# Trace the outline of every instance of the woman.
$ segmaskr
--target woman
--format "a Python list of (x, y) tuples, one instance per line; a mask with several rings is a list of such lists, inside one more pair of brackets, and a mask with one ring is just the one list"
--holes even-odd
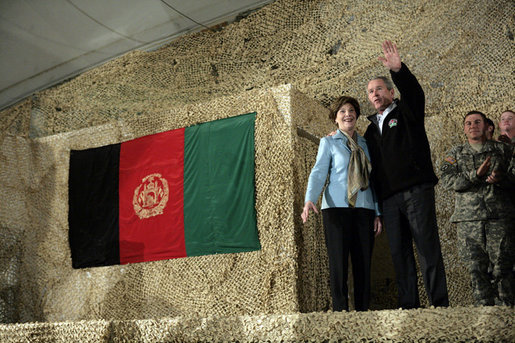
[(334, 311), (348, 311), (348, 293), (347, 280), (349, 251), (351, 256), (354, 282), (354, 304), (357, 311), (368, 311), (370, 299), (370, 268), (374, 237), (381, 233), (382, 227), (375, 194), (369, 185), (369, 177), (371, 169), (370, 158), (365, 139), (355, 131), (356, 121), (360, 114), (359, 102), (353, 98), (342, 95), (335, 103), (329, 117), (338, 127), (336, 135), (321, 138), (316, 161), (309, 177), (302, 217), (304, 223), (308, 220), (309, 210), (319, 213), (315, 205), (329, 174), (329, 181), (324, 193), (322, 204), (322, 212), (326, 243), (329, 260), (331, 293)]

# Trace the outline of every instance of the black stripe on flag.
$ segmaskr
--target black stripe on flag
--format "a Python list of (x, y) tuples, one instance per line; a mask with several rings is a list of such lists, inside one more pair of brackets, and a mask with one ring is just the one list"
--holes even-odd
[(119, 264), (119, 204), (118, 193), (120, 144), (106, 146), (84, 150), (72, 150), (70, 154), (69, 187), (69, 239), (73, 268), (81, 268)]

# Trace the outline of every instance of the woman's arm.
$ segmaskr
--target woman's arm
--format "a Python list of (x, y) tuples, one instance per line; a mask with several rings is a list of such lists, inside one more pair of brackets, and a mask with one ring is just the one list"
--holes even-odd
[(312, 210), (316, 213), (318, 213), (315, 204), (325, 184), (331, 163), (331, 156), (329, 144), (327, 141), (328, 138), (321, 138), (319, 147), (315, 164), (311, 171), (309, 178), (305, 198), (305, 205), (301, 216), (304, 223), (305, 223), (309, 215), (309, 210)]

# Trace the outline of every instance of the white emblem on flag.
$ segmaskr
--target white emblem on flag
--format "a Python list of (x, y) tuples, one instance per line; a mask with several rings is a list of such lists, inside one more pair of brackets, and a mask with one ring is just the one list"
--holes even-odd
[(158, 172), (154, 174), (151, 174), (142, 179), (142, 183), (134, 190), (133, 205), (136, 214), (141, 219), (148, 218), (162, 214), (165, 207), (168, 201), (169, 193), (168, 183), (166, 179), (162, 177)]

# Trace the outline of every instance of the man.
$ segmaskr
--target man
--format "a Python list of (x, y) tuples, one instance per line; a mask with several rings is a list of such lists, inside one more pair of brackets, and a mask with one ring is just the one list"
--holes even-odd
[[(482, 112), (471, 111), (464, 117), (464, 130), (467, 140), (465, 144), (453, 147), (448, 153), (441, 168), (443, 186), (455, 191), (455, 209), (450, 221), (456, 222), (460, 255), (466, 264), (471, 275), (473, 294), (475, 305), (501, 305), (514, 306), (514, 283), (512, 270), (514, 251), (514, 238), (515, 234), (513, 222), (515, 215), (515, 207), (508, 197), (513, 189), (515, 175), (510, 145), (486, 139), (486, 117)], [(491, 275), (488, 271), (490, 264), (493, 268)]]
[(487, 118), (486, 119), (486, 130), (485, 135), (487, 140), (492, 140), (495, 130), (495, 125), (493, 121), (491, 119)]
[(499, 123), (500, 132), (499, 141), (507, 143), (515, 144), (515, 113), (510, 110), (502, 112)]
[(400, 307), (406, 309), (420, 307), (415, 260), (412, 241), (416, 244), (425, 285), (430, 304), (436, 306), (449, 306), (446, 279), (437, 226), (434, 193), (434, 186), (438, 181), (433, 169), (428, 141), (424, 125), (425, 109), (425, 98), (423, 90), (415, 77), (401, 60), (396, 45), (386, 40), (382, 45), (384, 56), (378, 59), (389, 69), (393, 80), (402, 95), (400, 100), (394, 99), (394, 91), (392, 83), (385, 77), (378, 77), (370, 80), (367, 87), (369, 100), (378, 113), (367, 117), (371, 121), (364, 135), (370, 150), (373, 165), (372, 176), (374, 184), (382, 201), (384, 225), (388, 238), (396, 275)]

